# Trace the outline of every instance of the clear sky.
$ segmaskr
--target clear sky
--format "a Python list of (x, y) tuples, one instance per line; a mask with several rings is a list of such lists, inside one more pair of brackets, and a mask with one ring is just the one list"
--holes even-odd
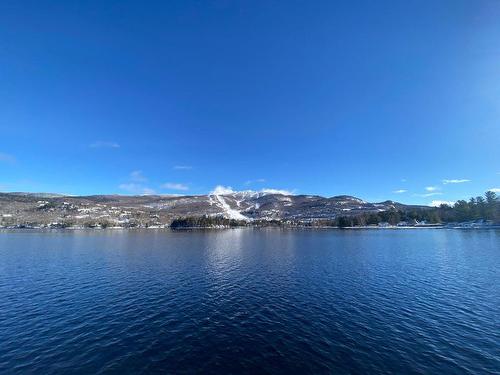
[(0, 190), (80, 194), (207, 193), (217, 185), (231, 186), (234, 190), (271, 188), (328, 196), (348, 194), (372, 201), (391, 199), (409, 203), (429, 203), (434, 200), (453, 201), (500, 187), (500, 1), (239, 1), (16, 1), (0, 1)]

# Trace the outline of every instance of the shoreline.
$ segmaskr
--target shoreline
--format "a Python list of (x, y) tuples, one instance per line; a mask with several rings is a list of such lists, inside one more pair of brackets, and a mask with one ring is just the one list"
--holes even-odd
[(368, 226), (340, 227), (330, 226), (250, 226), (235, 226), (233, 227), (225, 226), (192, 227), (174, 228), (168, 226), (162, 227), (108, 227), (104, 228), (70, 227), (59, 228), (41, 227), (0, 227), (0, 232), (5, 231), (69, 231), (134, 231), (151, 230), (162, 231), (166, 230), (173, 231), (214, 230), (254, 229), (306, 229), (312, 229), (316, 230), (320, 229), (331, 230), (410, 230), (433, 229), (441, 230), (445, 229), (462, 230), (500, 230), (500, 225), (482, 226), (453, 226), (441, 225), (419, 226), (388, 226), (384, 227)]

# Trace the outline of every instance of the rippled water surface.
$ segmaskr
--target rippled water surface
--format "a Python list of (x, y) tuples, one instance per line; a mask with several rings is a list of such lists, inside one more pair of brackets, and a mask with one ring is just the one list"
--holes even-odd
[(0, 373), (205, 373), (405, 373), (500, 373), (500, 231), (419, 230), (310, 230), (238, 229), (234, 230), (181, 232), (159, 231), (37, 231), (0, 232)]

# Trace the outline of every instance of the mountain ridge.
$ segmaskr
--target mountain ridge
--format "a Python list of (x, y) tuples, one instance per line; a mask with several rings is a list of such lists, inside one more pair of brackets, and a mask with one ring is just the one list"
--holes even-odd
[(394, 210), (428, 209), (428, 206), (406, 205), (398, 202), (388, 201), (371, 203), (350, 195), (340, 195), (329, 197), (315, 195), (256, 192), (250, 190), (239, 192), (225, 192), (221, 194), (189, 195), (176, 196), (170, 195), (99, 195), (75, 196), (46, 193), (0, 193), (0, 225), (5, 226), (84, 226), (94, 224), (123, 227), (134, 226), (168, 226), (175, 218), (199, 216), (220, 216), (224, 218), (250, 222), (254, 221), (271, 220), (307, 222), (318, 220), (333, 219), (340, 216), (348, 216)]

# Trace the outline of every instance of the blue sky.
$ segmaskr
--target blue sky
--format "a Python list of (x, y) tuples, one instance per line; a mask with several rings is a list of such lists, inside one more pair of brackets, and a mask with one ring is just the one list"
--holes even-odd
[(234, 190), (271, 188), (328, 196), (350, 194), (372, 201), (391, 199), (409, 203), (429, 203), (434, 200), (453, 201), (500, 187), (500, 2), (496, 1), (447, 1), (241, 1), (166, 1), (4, 1), (0, 3), (0, 191), (45, 191), (78, 194), (207, 193), (217, 185), (231, 186)]

